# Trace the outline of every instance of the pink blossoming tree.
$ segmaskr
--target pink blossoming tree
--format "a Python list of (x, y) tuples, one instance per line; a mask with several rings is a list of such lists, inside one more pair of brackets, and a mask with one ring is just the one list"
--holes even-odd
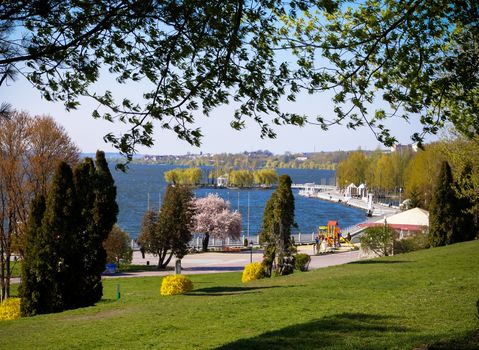
[(240, 237), (242, 217), (240, 213), (236, 211), (231, 211), (229, 202), (226, 201), (215, 194), (210, 194), (206, 197), (202, 198), (198, 198), (194, 200), (195, 212), (196, 213), (193, 217), (193, 232), (204, 234), (202, 245), (202, 250), (206, 252), (210, 236), (214, 238), (224, 240), (228, 238), (238, 239)]

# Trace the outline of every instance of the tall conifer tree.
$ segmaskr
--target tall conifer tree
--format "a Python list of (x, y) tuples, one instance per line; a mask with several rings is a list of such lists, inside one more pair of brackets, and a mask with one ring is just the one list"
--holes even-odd
[(294, 197), (291, 188), (291, 178), (287, 175), (282, 175), (279, 179), (279, 183), (278, 187), (267, 202), (264, 213), (262, 230), (260, 237), (261, 242), (265, 245), (264, 264), (266, 267), (267, 273), (271, 273), (273, 261), (276, 259), (276, 274), (285, 274), (291, 272), (285, 265), (285, 257), (289, 256), (291, 252), (291, 228), (295, 225), (294, 218), (294, 212), (295, 208), (294, 201)]
[(458, 203), (454, 187), (452, 172), (450, 167), (447, 161), (443, 161), (441, 167), (435, 191), (430, 206), (430, 214), (429, 218), (430, 222), (430, 242), (431, 246), (442, 246), (447, 244), (454, 243), (456, 235), (457, 228)]
[(81, 239), (83, 252), (82, 265), (82, 269), (78, 275), (82, 276), (79, 299), (82, 306), (90, 305), (100, 300), (102, 296), (102, 290), (101, 275), (104, 270), (106, 261), (106, 254), (103, 244), (116, 221), (118, 211), (118, 207), (116, 201), (116, 189), (112, 176), (105, 158), (104, 152), (98, 151), (96, 155), (96, 159), (95, 166), (90, 158), (86, 158), (75, 170), (75, 183), (81, 209), (81, 219), (79, 227), (81, 227)]
[(72, 169), (66, 162), (60, 162), (58, 166), (57, 179), (54, 178), (53, 183), (48, 195), (43, 227), (46, 231), (51, 230), (58, 245), (59, 254), (58, 259), (59, 263), (58, 268), (57, 280), (59, 284), (63, 302), (63, 306), (60, 311), (79, 307), (77, 296), (78, 291), (81, 286), (81, 282), (78, 278), (78, 274), (82, 267), (82, 260), (84, 253), (79, 234), (80, 212), (80, 208), (78, 205), (76, 189), (74, 183)]
[(103, 246), (103, 241), (106, 240), (113, 227), (116, 222), (119, 209), (116, 200), (117, 191), (103, 151), (96, 151), (96, 157), (95, 182), (94, 186), (95, 200), (91, 215), (94, 225), (94, 230), (88, 235), (89, 239), (87, 246), (91, 255), (86, 258), (91, 261), (90, 268), (90, 277), (89, 284), (91, 288), (90, 301), (92, 303), (100, 300), (102, 296), (102, 290), (101, 275), (104, 270), (106, 262), (106, 252)]
[(24, 266), (24, 276), (21, 289), (23, 300), (22, 313), (26, 315), (61, 311), (67, 309), (90, 305), (101, 299), (102, 295), (101, 275), (104, 270), (106, 259), (103, 243), (116, 220), (118, 209), (116, 202), (116, 189), (103, 152), (97, 152), (96, 166), (89, 157), (76, 168), (74, 178), (70, 167), (64, 162), (59, 163), (44, 205), (40, 199), (34, 201), (27, 228), (28, 234)]
[(473, 176), (473, 168), (471, 163), (467, 162), (456, 183), (456, 188), (458, 196), (458, 209), (457, 236), (453, 238), (453, 242), (460, 242), (474, 239), (477, 233), (477, 227), (475, 221), (475, 213), (477, 209), (472, 193), (474, 192), (474, 187), (472, 178)]
[[(21, 312), (23, 316), (30, 316), (42, 312), (46, 305), (48, 305), (48, 301), (44, 300), (47, 290), (51, 287), (48, 282), (54, 279), (52, 270), (48, 264), (48, 260), (41, 259), (43, 256), (48, 255), (51, 247), (45, 244), (45, 236), (41, 226), (45, 210), (45, 199), (42, 195), (38, 195), (32, 202), (30, 209), (30, 214), (28, 219), (26, 236), (25, 241), (25, 252), (22, 264), (22, 281), (20, 287), (20, 295), (22, 299), (21, 308)], [(52, 275), (48, 277), (48, 272)]]
[(41, 197), (33, 202), (27, 228), (27, 245), (25, 250), (24, 267), (24, 274), (22, 279), (21, 294), (23, 299), (22, 314), (29, 315), (56, 312), (76, 307), (76, 300), (77, 290), (80, 285), (77, 273), (81, 266), (82, 255), (79, 249), (78, 230), (79, 219), (76, 195), (71, 168), (64, 162), (59, 162), (51, 184), (45, 204)]
[(77, 299), (80, 307), (94, 303), (93, 298), (89, 295), (92, 293), (91, 282), (92, 261), (90, 257), (91, 253), (90, 234), (95, 230), (95, 226), (91, 217), (95, 200), (95, 168), (92, 158), (85, 158), (75, 169), (74, 174), (75, 186), (80, 210), (79, 234), (79, 240), (81, 244), (78, 248), (82, 250), (81, 268), (77, 275), (80, 282)]
[(75, 297), (79, 286), (79, 281), (76, 274), (81, 265), (81, 250), (79, 250), (78, 229), (79, 220), (78, 209), (72, 171), (69, 165), (64, 162), (60, 162), (58, 166), (50, 188), (46, 202), (46, 207), (44, 217), (42, 223), (42, 230), (45, 235), (45, 244), (50, 247), (50, 252), (49, 256), (43, 256), (41, 260), (49, 262), (49, 268), (54, 272), (51, 284), (51, 289), (47, 294), (46, 300), (48, 303), (43, 311), (48, 312), (56, 312), (75, 307), (76, 303)]

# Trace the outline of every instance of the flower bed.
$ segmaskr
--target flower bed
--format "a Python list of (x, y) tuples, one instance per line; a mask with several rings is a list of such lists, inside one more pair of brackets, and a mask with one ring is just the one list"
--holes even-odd
[(160, 290), (160, 294), (164, 296), (182, 294), (193, 290), (193, 285), (192, 281), (183, 275), (170, 275), (163, 278)]

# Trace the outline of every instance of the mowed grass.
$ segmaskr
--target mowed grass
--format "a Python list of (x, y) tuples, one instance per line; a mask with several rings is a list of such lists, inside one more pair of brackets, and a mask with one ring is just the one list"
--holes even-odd
[[(0, 322), (0, 349), (269, 349), (395, 349), (434, 348), (448, 349), (460, 344), (466, 348), (475, 349), (478, 345), (476, 331), (479, 325), (476, 302), (479, 298), (479, 240), (440, 248), (328, 268), (276, 278), (261, 280), (243, 286), (240, 273), (232, 273), (190, 276), (196, 287), (189, 295), (163, 297), (158, 294), (162, 277), (111, 279), (105, 280), (104, 300), (92, 307), (48, 315), (43, 315), (11, 321)], [(121, 288), (121, 300), (115, 301), (117, 283)]]

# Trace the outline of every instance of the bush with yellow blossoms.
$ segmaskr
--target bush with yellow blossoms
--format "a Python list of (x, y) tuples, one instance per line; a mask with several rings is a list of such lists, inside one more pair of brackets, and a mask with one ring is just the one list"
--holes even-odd
[(19, 298), (9, 298), (5, 300), (0, 304), (0, 320), (13, 320), (19, 318), (20, 318), (21, 314), (20, 313), (20, 307), (21, 299)]
[(260, 262), (254, 262), (256, 263), (251, 263), (246, 265), (243, 271), (242, 278), (242, 282), (244, 283), (255, 280), (260, 279), (264, 277), (264, 268)]
[(160, 294), (164, 296), (170, 295), (174, 295), (186, 293), (193, 290), (193, 285), (192, 281), (183, 275), (170, 275), (163, 278), (160, 290)]

